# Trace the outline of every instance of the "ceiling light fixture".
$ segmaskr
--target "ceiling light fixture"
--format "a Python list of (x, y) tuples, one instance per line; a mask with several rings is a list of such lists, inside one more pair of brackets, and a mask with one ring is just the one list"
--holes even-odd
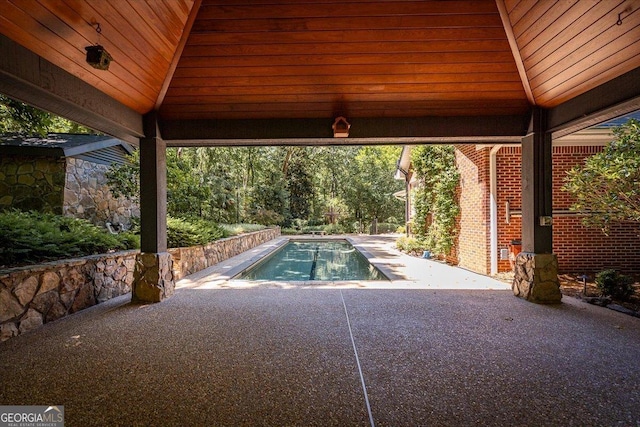
[(344, 117), (341, 116), (336, 118), (332, 127), (334, 134), (334, 138), (347, 138), (349, 135), (349, 130), (351, 126)]
[[(110, 64), (113, 59), (111, 55), (107, 51), (104, 47), (99, 44), (98, 44), (85, 47), (86, 52), (86, 62), (93, 67), (97, 69), (104, 70), (108, 70)], [(101, 28), (99, 23), (91, 24), (96, 26), (96, 31), (98, 34), (98, 41), (100, 38), (101, 32)]]

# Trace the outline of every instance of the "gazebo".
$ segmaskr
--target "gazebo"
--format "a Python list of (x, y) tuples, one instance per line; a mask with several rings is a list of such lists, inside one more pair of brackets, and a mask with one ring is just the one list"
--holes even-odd
[[(179, 0), (164, 2), (75, 0), (69, 3), (51, 0), (1, 1), (0, 6), (0, 92), (141, 147), (141, 207), (142, 247), (133, 294), (134, 300), (159, 301), (174, 292), (166, 244), (165, 147), (186, 146), (518, 143), (522, 145), (522, 247), (514, 286), (517, 294), (537, 303), (560, 301), (551, 242), (551, 140), (640, 108), (640, 2), (636, 0), (613, 2), (560, 2), (525, 0), (332, 2)], [(334, 133), (333, 124), (342, 116), (351, 125), (347, 132)]]

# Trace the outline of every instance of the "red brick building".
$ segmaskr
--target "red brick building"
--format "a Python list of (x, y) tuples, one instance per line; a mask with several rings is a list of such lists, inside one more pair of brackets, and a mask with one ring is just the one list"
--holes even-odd
[[(509, 255), (512, 242), (521, 238), (521, 154), (519, 145), (456, 145), (456, 161), (460, 174), (459, 196), (460, 214), (457, 221), (458, 233), (456, 246), (447, 260), (467, 269), (485, 274), (491, 274), (511, 270)], [(606, 236), (601, 230), (582, 226), (582, 217), (569, 209), (572, 202), (570, 195), (561, 189), (566, 172), (573, 167), (583, 163), (587, 157), (601, 151), (603, 146), (613, 138), (608, 130), (594, 129), (553, 141), (553, 251), (558, 257), (560, 273), (593, 273), (608, 268), (615, 268), (628, 273), (640, 273), (640, 228), (636, 223), (613, 226)], [(405, 168), (408, 156), (404, 153)], [(398, 165), (402, 166), (402, 158)]]

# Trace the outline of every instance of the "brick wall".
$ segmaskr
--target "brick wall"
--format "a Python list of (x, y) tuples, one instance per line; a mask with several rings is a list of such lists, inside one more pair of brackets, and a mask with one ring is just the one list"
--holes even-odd
[(458, 265), (474, 271), (486, 273), (489, 265), (489, 193), (490, 189), (489, 176), (489, 148), (477, 150), (475, 145), (456, 145), (456, 163), (460, 173), (459, 197), (460, 205), (460, 214), (457, 221), (458, 229), (457, 247), (454, 253)]
[[(510, 211), (521, 211), (521, 151), (519, 147), (503, 147), (497, 154), (496, 160), (497, 178), (497, 193), (496, 197), (498, 222), (498, 252), (501, 249), (508, 249), (512, 240), (521, 240), (521, 217), (518, 215), (511, 215), (508, 224), (506, 217), (507, 209), (506, 205), (509, 201)], [(512, 269), (509, 260), (501, 260), (498, 256), (498, 271), (508, 271)]]
[[(634, 224), (617, 225), (611, 228), (608, 236), (598, 229), (584, 227), (581, 223), (581, 217), (573, 214), (558, 213), (558, 211), (568, 210), (572, 202), (570, 195), (561, 189), (566, 171), (579, 164), (583, 163), (586, 158), (600, 151), (603, 147), (553, 147), (553, 204), (554, 212), (553, 239), (553, 250), (558, 256), (559, 268), (561, 272), (574, 273), (593, 273), (606, 268), (616, 268), (629, 273), (640, 272), (640, 227)], [(521, 155), (519, 147), (504, 147), (498, 152), (497, 161), (498, 184), (497, 193), (498, 215), (498, 248), (508, 248), (511, 239), (520, 239), (521, 229), (521, 218), (513, 215), (509, 224), (505, 222), (506, 210), (506, 201), (509, 201), (511, 210), (521, 210)], [(508, 271), (510, 267), (509, 261), (499, 261), (499, 271)]]

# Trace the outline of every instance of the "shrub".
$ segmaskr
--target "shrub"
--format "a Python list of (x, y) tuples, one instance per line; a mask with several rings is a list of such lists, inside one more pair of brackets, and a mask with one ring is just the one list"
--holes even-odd
[(597, 288), (603, 296), (610, 296), (616, 299), (622, 300), (626, 300), (631, 296), (634, 291), (632, 286), (633, 280), (628, 276), (620, 274), (615, 270), (609, 269), (598, 273), (595, 278)]
[(259, 224), (270, 225), (276, 225), (281, 224), (284, 220), (284, 216), (274, 211), (266, 209), (257, 209), (253, 214), (250, 219)]
[(220, 224), (224, 232), (225, 237), (237, 235), (245, 233), (262, 230), (266, 228), (266, 226), (259, 224), (238, 223), (240, 224)]
[(120, 235), (112, 235), (105, 229), (96, 226), (85, 220), (58, 215), (31, 211), (25, 212), (14, 210), (0, 212), (0, 264), (5, 266), (35, 263), (45, 261), (83, 256), (108, 252), (112, 250), (132, 249), (139, 247), (139, 242), (129, 233), (124, 233)]
[(402, 236), (397, 239), (396, 244), (398, 249), (409, 254), (416, 255), (421, 255), (423, 251), (430, 249), (427, 246), (423, 240), (417, 239), (413, 237)]
[(345, 230), (343, 226), (339, 224), (329, 224), (324, 227), (324, 229), (325, 233), (330, 235), (333, 234), (344, 234)]
[(202, 245), (212, 242), (220, 238), (224, 237), (224, 229), (217, 224), (203, 219), (189, 219), (173, 218), (169, 217), (167, 220), (167, 239), (168, 247), (172, 248)]

